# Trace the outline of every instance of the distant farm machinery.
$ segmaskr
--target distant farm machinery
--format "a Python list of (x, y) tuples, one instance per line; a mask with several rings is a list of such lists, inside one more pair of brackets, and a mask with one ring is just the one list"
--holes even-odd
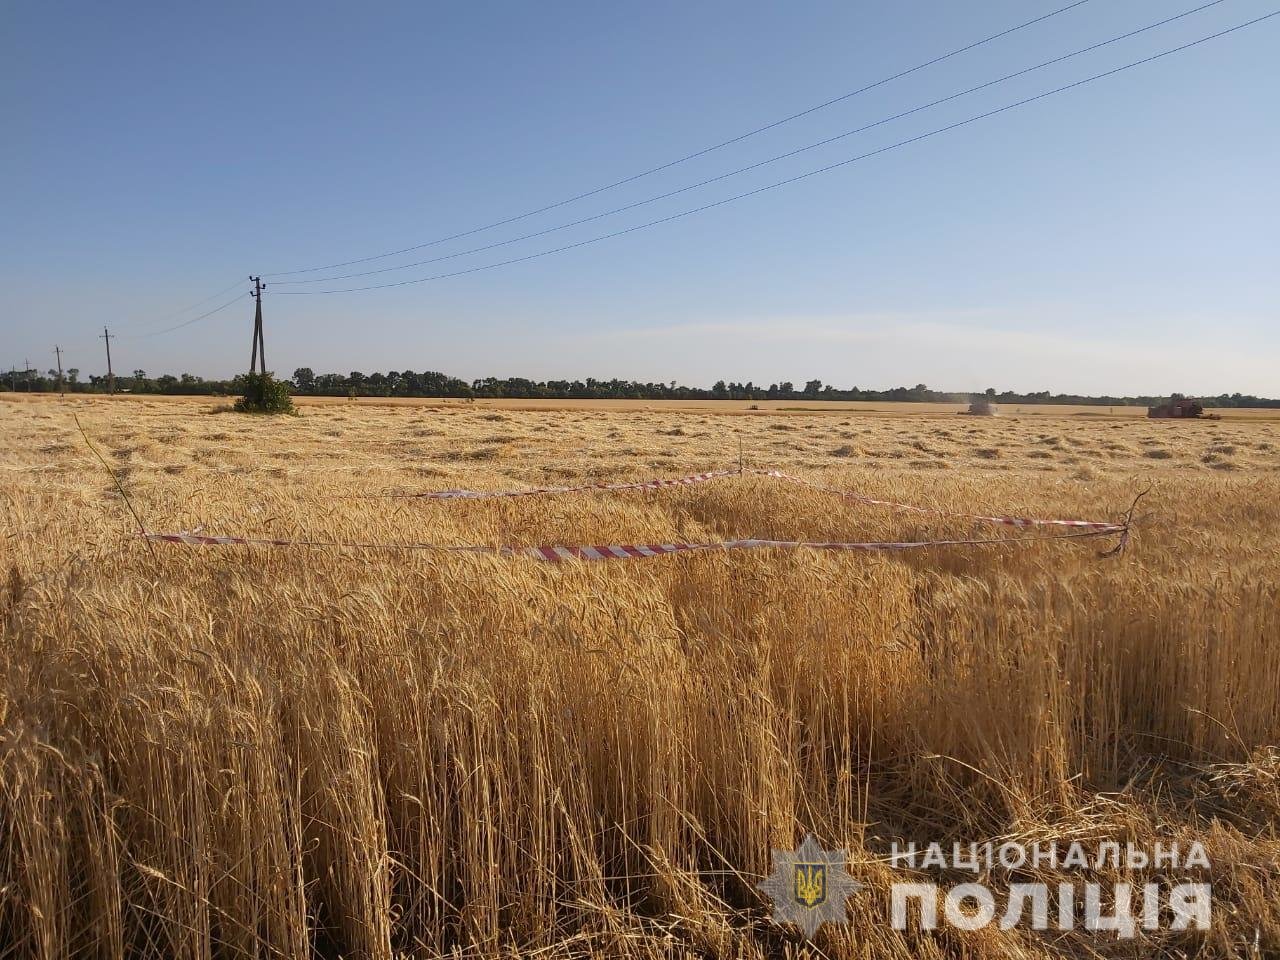
[(1204, 405), (1195, 399), (1173, 396), (1169, 401), (1148, 408), (1147, 418), (1160, 419), (1168, 418), (1185, 419), (1218, 419), (1217, 415), (1210, 414), (1206, 415)]

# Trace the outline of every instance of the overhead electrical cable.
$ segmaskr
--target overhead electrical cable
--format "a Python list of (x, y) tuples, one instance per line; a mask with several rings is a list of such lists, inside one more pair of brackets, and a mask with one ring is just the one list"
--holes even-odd
[[(222, 297), (246, 281), (239, 279), (234, 283), (207, 297), (180, 310), (175, 311), (167, 316), (150, 322), (155, 323), (165, 323), (175, 319), (212, 301)], [(148, 336), (149, 332), (143, 332), (129, 336)], [(166, 332), (162, 330), (157, 332)]]
[(247, 291), (238, 295), (219, 306), (195, 317), (163, 329), (128, 335), (124, 335), (121, 339), (138, 339), (168, 333), (194, 324), (216, 314), (249, 296)]
[(635, 174), (523, 213), (447, 236), (375, 255), (324, 265), (263, 274), (268, 277), (279, 277), (330, 270), (392, 257), (465, 237), (522, 220), (627, 184), (718, 150), (849, 99), (1064, 13), (1081, 6), (1090, 0), (1076, 0), (1071, 3), (866, 85), (736, 136)]
[(327, 290), (279, 290), (280, 296), (339, 294), (412, 285), (483, 271), (532, 260), (629, 234), (650, 227), (676, 220), (807, 179), (968, 125), (1164, 58), (1268, 20), (1280, 15), (1279, 8), (1267, 14), (1140, 59), (1002, 106), (868, 152), (748, 191), (693, 208), (606, 234), (527, 255), (447, 273), (388, 283)]
[(739, 175), (821, 147), (931, 108), (1082, 55), (1192, 15), (1226, 1), (1210, 0), (1197, 7), (1040, 63), (875, 121), (859, 127), (737, 169), (644, 199), (620, 206), (597, 214), (504, 240), (415, 262), (338, 275), (304, 279), (275, 281), (276, 286), (325, 283), (404, 270), (449, 260), (513, 244), (598, 220), (634, 209)]

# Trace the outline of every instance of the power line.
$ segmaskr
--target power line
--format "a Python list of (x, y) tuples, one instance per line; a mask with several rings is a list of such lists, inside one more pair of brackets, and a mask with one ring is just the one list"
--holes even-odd
[[(149, 322), (160, 323), (165, 323), (223, 296), (244, 282), (243, 280), (237, 280), (236, 282), (217, 292), (199, 301), (181, 309), (173, 312), (162, 318)], [(145, 331), (141, 333), (128, 335), (132, 337), (139, 337), (151, 335)]]
[(204, 305), (209, 302), (219, 298), (237, 287), (245, 281), (238, 279), (236, 281), (216, 293), (209, 296), (200, 301), (172, 314), (175, 317)]
[(387, 258), (462, 238), (522, 220), (635, 181), (705, 155), (849, 99), (1059, 15), (1082, 5), (1089, 0), (1076, 1), (899, 72), (739, 135), (638, 173), (533, 210), (448, 236), (372, 256), (319, 266), (264, 274), (270, 278), (329, 270)]
[(473, 273), (532, 260), (621, 236), (708, 210), (816, 176), (889, 151), (903, 147), (1084, 85), (1160, 59), (1268, 20), (1280, 14), (1278, 10), (1161, 52), (1047, 91), (886, 146), (792, 177), (691, 209), (592, 238), (520, 257), (437, 275), (382, 284), (332, 290), (280, 291), (279, 295), (314, 295), (358, 292), (417, 284)]
[[(240, 302), (248, 294), (242, 293), (219, 306), (207, 312), (193, 318), (160, 330), (150, 331), (138, 334), (129, 335), (128, 339), (138, 339), (165, 334), (189, 326), (218, 313), (236, 303)], [(118, 334), (113, 336), (120, 338)]]
[(293, 285), (323, 283), (404, 270), (449, 260), (513, 244), (605, 218), (662, 200), (772, 164), (827, 145), (885, 124), (1093, 51), (1192, 15), (1219, 4), (1226, 0), (1210, 0), (1197, 7), (1040, 63), (875, 121), (845, 132), (695, 183), (593, 215), (512, 238), (416, 262), (340, 275), (307, 279), (275, 281), (277, 285)]

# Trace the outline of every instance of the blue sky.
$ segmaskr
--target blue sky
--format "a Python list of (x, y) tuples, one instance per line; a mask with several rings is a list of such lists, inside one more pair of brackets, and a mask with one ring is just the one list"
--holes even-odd
[[(658, 3), (84, 4), (13, 2), (0, 15), (0, 183), (0, 362), (51, 366), (55, 341), (84, 373), (103, 371), (101, 326), (111, 326), (116, 369), (229, 376), (248, 364), (251, 300), (168, 334), (145, 336), (228, 300), (177, 313), (244, 277), (349, 260), (439, 238), (548, 204), (727, 139), (1066, 4), (1069, 0), (972, 2)], [(1280, 394), (1280, 190), (1280, 17), (1177, 55), (817, 177), (660, 226), (508, 267), (388, 290), (289, 298), (273, 283), (265, 302), (269, 365), (278, 371), (437, 369), (461, 376), (616, 377), (685, 382), (809, 380), (876, 388), (921, 382), (943, 389)], [(1197, 0), (1093, 0), (1042, 23), (699, 159), (533, 218), (362, 269), (452, 253), (585, 217), (780, 154), (1197, 6)], [(863, 153), (1271, 12), (1279, 0), (1226, 0), (1207, 10), (1095, 52), (711, 186), (550, 235), (362, 282), (409, 279), (537, 252), (662, 217)]]

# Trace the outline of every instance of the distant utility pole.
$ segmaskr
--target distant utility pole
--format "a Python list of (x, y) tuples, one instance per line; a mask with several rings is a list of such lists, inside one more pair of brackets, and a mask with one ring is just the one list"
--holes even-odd
[(265, 346), (263, 334), (262, 299), (262, 292), (267, 286), (261, 282), (260, 277), (250, 276), (250, 280), (255, 285), (251, 295), (255, 300), (255, 313), (250, 371), (250, 375), (255, 372), (255, 364), (259, 368), (257, 372), (266, 375), (265, 356)]
[(27, 391), (30, 392), (31, 386), (31, 368), (29, 359), (24, 358), (24, 385)]
[(55, 345), (55, 354), (57, 358), (58, 378), (58, 384), (60, 396), (65, 396), (63, 372), (61, 358), (61, 351), (59, 345)]
[(108, 366), (108, 381), (109, 393), (114, 394), (114, 379), (109, 342), (110, 342), (111, 336), (106, 326), (104, 326), (104, 334), (100, 336), (106, 343), (106, 354)]
[(16, 368), (11, 365), (11, 391), (16, 393)]

